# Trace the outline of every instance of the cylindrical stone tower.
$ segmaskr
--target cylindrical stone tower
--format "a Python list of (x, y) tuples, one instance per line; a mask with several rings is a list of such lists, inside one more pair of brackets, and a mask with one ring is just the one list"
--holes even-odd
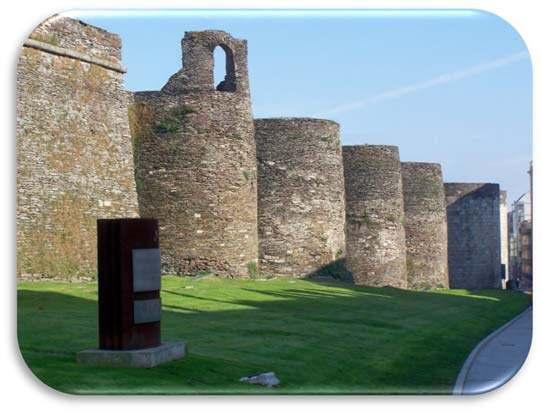
[(389, 286), (401, 288), (407, 288), (403, 199), (401, 175), (401, 167), (398, 146), (367, 145), (343, 146), (346, 206), (346, 266), (351, 273), (356, 284), (371, 286)]
[(448, 273), (446, 204), (441, 166), (435, 163), (409, 162), (402, 162), (402, 177), (405, 217), (405, 223), (407, 275), (408, 287), (415, 289), (438, 288), (449, 288)]
[[(184, 274), (198, 274), (206, 271), (229, 276), (246, 275), (257, 271), (258, 246), (257, 239), (257, 220), (256, 155), (248, 78), (246, 41), (235, 39), (223, 31), (186, 32), (182, 41), (183, 67), (178, 73), (173, 75), (160, 92), (136, 92), (131, 122), (135, 151), (136, 178), (141, 216), (158, 218), (160, 226), (163, 271)], [(226, 77), (215, 89), (213, 79), (213, 52), (216, 47), (222, 48), (226, 55)]]
[(332, 121), (307, 118), (273, 118), (255, 120), (256, 141), (258, 162), (258, 218), (260, 261), (260, 269), (267, 274), (301, 276), (318, 273), (323, 273), (341, 276), (344, 270), (342, 257), (344, 253), (344, 182), (339, 125)]

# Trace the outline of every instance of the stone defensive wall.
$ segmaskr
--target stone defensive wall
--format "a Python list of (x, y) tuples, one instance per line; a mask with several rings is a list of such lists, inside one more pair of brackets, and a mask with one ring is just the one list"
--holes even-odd
[(477, 289), (486, 288), (501, 288), (501, 272), (500, 267), (501, 259), (500, 218), (500, 192), (498, 184), (486, 183), (445, 183), (445, 189), (447, 208), (448, 238), (448, 260), (451, 288)]
[(403, 195), (399, 151), (397, 146), (367, 145), (343, 146), (346, 207), (346, 265), (356, 284), (372, 286), (391, 286), (401, 288), (407, 288), (406, 259)]
[[(182, 45), (183, 68), (173, 75), (161, 91), (135, 93), (130, 119), (135, 149), (136, 178), (141, 216), (157, 218), (160, 225), (163, 272), (194, 275), (209, 272), (221, 275), (242, 276), (254, 274), (257, 270), (258, 252), (257, 223), (257, 176), (256, 151), (248, 79), (246, 41), (235, 39), (223, 31), (186, 32)], [(226, 53), (226, 77), (215, 89), (213, 79), (213, 50), (220, 46)]]
[(123, 74), (125, 70), (121, 64), (121, 41), (119, 36), (70, 18), (54, 16), (38, 26), (24, 43), (17, 64), (17, 256), (17, 274), (36, 274), (52, 276), (81, 276), (96, 274), (96, 218), (137, 217), (138, 211), (134, 174), (131, 139), (128, 121), (128, 94), (123, 87)]
[(441, 165), (435, 163), (413, 162), (401, 162), (405, 219), (406, 255), (408, 288), (414, 289), (449, 288), (448, 271), (447, 230), (446, 205)]
[(261, 272), (269, 274), (305, 276), (340, 269), (337, 263), (342, 259), (345, 249), (344, 223), (345, 219), (344, 198), (344, 180), (339, 125), (332, 121), (308, 118), (255, 119), (256, 142), (258, 163), (258, 218), (260, 265)]
[[(506, 276), (507, 245), (506, 194), (494, 183), (442, 183), (442, 172), (439, 164), (400, 161), (398, 147), (381, 145), (340, 146), (340, 125), (328, 120), (308, 118), (253, 119), (247, 63), (247, 42), (217, 30), (186, 32), (182, 42), (182, 68), (158, 91), (127, 92), (124, 88), (120, 36), (71, 18), (53, 16), (38, 26), (24, 43), (17, 65), (17, 269), (18, 275), (91, 276), (96, 273), (96, 219), (143, 217), (159, 219), (163, 273), (198, 275), (212, 273), (229, 277), (267, 275), (337, 275), (361, 285), (419, 289), (442, 287), (474, 289), (501, 287), (501, 275)], [(225, 77), (215, 86), (213, 52), (220, 47), (225, 54)]]

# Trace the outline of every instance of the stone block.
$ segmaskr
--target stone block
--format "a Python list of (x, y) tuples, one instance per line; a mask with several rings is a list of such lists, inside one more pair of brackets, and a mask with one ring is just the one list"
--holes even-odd
[(76, 359), (78, 363), (99, 366), (124, 367), (149, 368), (171, 361), (183, 358), (186, 354), (186, 342), (166, 342), (156, 347), (134, 350), (106, 350), (94, 349), (84, 350), (77, 353)]

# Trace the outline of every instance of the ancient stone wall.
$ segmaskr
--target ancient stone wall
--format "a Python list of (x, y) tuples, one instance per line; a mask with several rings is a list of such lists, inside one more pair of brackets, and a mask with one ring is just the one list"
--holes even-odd
[(447, 210), (448, 236), (448, 260), (451, 288), (479, 289), (484, 288), (500, 288), (501, 284), (500, 267), (501, 260), (500, 237), (500, 212), (499, 203), (500, 193), (498, 184), (484, 183), (445, 183)]
[(339, 277), (343, 272), (341, 262), (345, 250), (344, 229), (344, 182), (339, 124), (331, 121), (306, 118), (278, 118), (274, 119), (256, 119), (255, 124), (258, 165), (258, 219), (260, 264), (261, 272), (269, 274), (302, 276), (312, 274), (330, 274)]
[(372, 286), (391, 286), (401, 288), (407, 288), (406, 263), (403, 198), (399, 152), (397, 146), (361, 145), (359, 146), (343, 146), (346, 207), (346, 267), (352, 274), (355, 283)]
[(131, 139), (128, 122), (128, 94), (123, 87), (123, 69), (121, 65), (121, 41), (118, 36), (76, 20), (57, 16), (49, 19), (34, 30), (22, 48), (17, 67), (17, 268), (19, 274), (44, 274), (50, 276), (72, 276), (94, 274), (96, 263), (96, 218), (135, 217), (138, 213), (134, 176)]
[(402, 162), (402, 183), (404, 200), (407, 274), (408, 287), (414, 289), (437, 288), (446, 288), (450, 285), (448, 279), (447, 228), (446, 209), (444, 189), (441, 166), (434, 163), (410, 162)]
[[(136, 179), (141, 216), (159, 218), (163, 269), (167, 273), (194, 274), (205, 272), (234, 276), (254, 275), (257, 270), (258, 250), (257, 227), (257, 173), (254, 131), (248, 82), (246, 41), (235, 39), (223, 31), (186, 32), (182, 42), (183, 68), (173, 75), (160, 92), (136, 92), (130, 122), (135, 144)], [(226, 53), (226, 77), (215, 90), (213, 79), (213, 50), (220, 46)]]

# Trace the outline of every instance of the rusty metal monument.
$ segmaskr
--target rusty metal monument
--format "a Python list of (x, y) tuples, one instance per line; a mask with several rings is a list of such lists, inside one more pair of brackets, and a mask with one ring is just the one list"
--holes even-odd
[(186, 347), (184, 342), (162, 343), (160, 326), (161, 314), (160, 290), (161, 284), (161, 269), (158, 222), (154, 219), (130, 219), (98, 219), (97, 224), (98, 266), (98, 318), (99, 348), (81, 351), (77, 355), (77, 362), (88, 364), (133, 367), (151, 367), (169, 361), (181, 358), (185, 355)]

